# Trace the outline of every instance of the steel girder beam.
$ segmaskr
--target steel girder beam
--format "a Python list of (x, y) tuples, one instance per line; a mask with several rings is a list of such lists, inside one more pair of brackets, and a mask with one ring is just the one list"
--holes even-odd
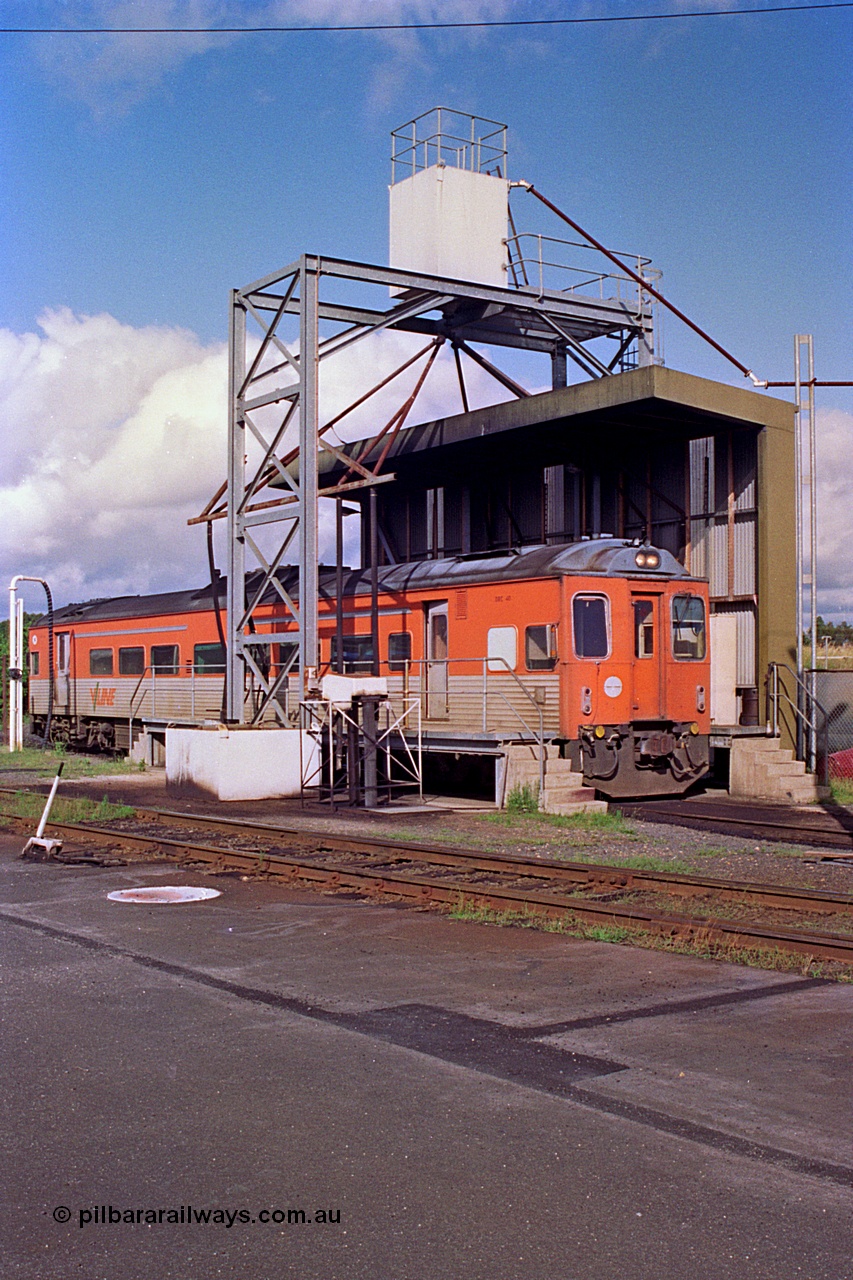
[[(382, 329), (429, 334), (463, 346), (471, 342), (571, 356), (589, 376), (606, 376), (630, 342), (637, 339), (640, 363), (651, 363), (653, 325), (651, 305), (643, 294), (632, 305), (621, 299), (480, 284), (376, 265), (306, 254), (290, 265), (232, 293), (229, 335), (229, 461), (227, 487), (228, 551), (227, 718), (241, 724), (245, 717), (245, 671), (248, 666), (261, 690), (261, 704), (252, 717), (255, 722), (280, 687), (282, 675), (270, 681), (248, 649), (269, 640), (251, 635), (254, 611), (269, 589), (277, 594), (296, 623), (301, 698), (315, 677), (318, 659), (318, 497), (339, 491), (318, 489), (319, 362)], [(383, 309), (323, 299), (320, 290), (322, 278), (389, 289), (400, 299)], [(276, 575), (285, 550), (299, 534), (299, 582), (297, 599), (284, 590)], [(284, 467), (277, 457), (279, 445), (292, 420), (298, 421), (298, 470)], [(265, 556), (249, 531), (281, 523), (287, 527), (275, 555)], [(608, 366), (583, 345), (604, 336), (620, 343), (616, 357)], [(268, 484), (272, 471), (288, 495), (272, 504), (251, 501)], [(246, 599), (246, 551), (262, 569), (249, 603)], [(298, 317), (299, 341), (286, 343), (277, 331), (284, 317)], [(261, 449), (262, 462), (247, 479), (247, 432)], [(257, 350), (249, 357), (247, 319), (251, 318), (263, 334)], [(271, 429), (256, 416), (284, 404), (284, 417)], [(365, 487), (393, 478), (383, 474), (344, 485), (347, 490)], [(320, 322), (344, 327), (321, 341)], [(270, 388), (269, 378), (283, 373), (281, 384)], [(279, 363), (266, 363), (271, 352)]]

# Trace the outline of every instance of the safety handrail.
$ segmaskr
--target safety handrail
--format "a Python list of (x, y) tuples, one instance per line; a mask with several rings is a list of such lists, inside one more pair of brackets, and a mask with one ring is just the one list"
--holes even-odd
[[(500, 698), (517, 719), (528, 737), (534, 740), (537, 747), (539, 763), (539, 783), (540, 795), (544, 792), (545, 780), (545, 761), (544, 718), (542, 708), (505, 659), (497, 656), (478, 657), (457, 657), (442, 659), (406, 659), (392, 665), (398, 670), (392, 672), (390, 663), (384, 661), (379, 667), (389, 667), (389, 674), (403, 673), (404, 677), (404, 690), (407, 690), (409, 673), (412, 668), (421, 669), (425, 675), (428, 666), (482, 666), (482, 678), (483, 731), (486, 732), (489, 697)], [(500, 674), (508, 674), (536, 713), (538, 724), (537, 728), (529, 723), (500, 688), (495, 688), (488, 678), (490, 674), (495, 675), (494, 664), (500, 664)], [(427, 693), (425, 681), (421, 679), (422, 693)]]
[[(808, 685), (789, 664), (781, 662), (771, 662), (768, 667), (766, 686), (767, 696), (767, 717), (773, 736), (777, 737), (784, 707), (788, 707), (793, 714), (796, 731), (794, 735), (796, 758), (804, 761), (811, 772), (816, 773), (820, 759), (823, 785), (828, 785), (829, 771), (829, 715)], [(791, 677), (797, 697), (792, 697), (780, 675), (784, 671)], [(823, 747), (822, 754), (818, 748), (819, 737)]]

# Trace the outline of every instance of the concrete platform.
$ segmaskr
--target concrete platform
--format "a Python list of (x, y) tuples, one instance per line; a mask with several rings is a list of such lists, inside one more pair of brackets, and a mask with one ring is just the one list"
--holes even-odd
[[(18, 862), (18, 838), (0, 837), (0, 927), (6, 970), (4, 1094), (9, 1196), (4, 1222), (6, 1274), (19, 1280), (64, 1280), (71, 1274), (122, 1280), (168, 1280), (194, 1276), (463, 1280), (612, 1280), (753, 1280), (798, 1276), (830, 1280), (849, 1274), (849, 1225), (853, 1196), (849, 1101), (851, 988), (530, 932), (451, 922), (439, 916), (154, 866), (105, 870)], [(213, 882), (222, 897), (182, 908), (116, 904), (105, 895), (118, 887)], [(111, 1204), (116, 1210), (243, 1212), (246, 1221), (95, 1223), (84, 1216)], [(261, 1223), (259, 1214), (272, 1209), (340, 1212), (340, 1223)], [(58, 1207), (71, 1211), (68, 1225), (53, 1219)]]

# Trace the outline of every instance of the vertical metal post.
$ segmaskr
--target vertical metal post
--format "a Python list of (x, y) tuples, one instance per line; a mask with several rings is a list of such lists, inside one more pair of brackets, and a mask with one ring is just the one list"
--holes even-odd
[(319, 258), (303, 255), (300, 261), (300, 352), (299, 356), (301, 388), (299, 422), (299, 478), (300, 556), (299, 573), (300, 651), (299, 655), (301, 696), (306, 698), (309, 687), (316, 681), (319, 643), (318, 608), (318, 428), (319, 357), (318, 310)]
[(336, 500), (336, 656), (335, 669), (338, 674), (342, 674), (344, 670), (343, 638), (343, 501), (339, 496)]
[(240, 401), (246, 370), (246, 311), (236, 292), (232, 290), (229, 331), (229, 422), (227, 512), (228, 534), (226, 685), (226, 719), (233, 723), (242, 723), (244, 716), (244, 666), (242, 654), (243, 638), (240, 623), (245, 607), (245, 545), (243, 507), (245, 496), (245, 422)]
[[(807, 679), (804, 669), (803, 640), (806, 622), (805, 585), (809, 585), (809, 622), (811, 653), (811, 669), (815, 668), (817, 647), (817, 535), (814, 355), (812, 335), (797, 334), (795, 338), (795, 391), (796, 399), (795, 444), (797, 581), (797, 674), (801, 684), (798, 693), (798, 704), (809, 720), (815, 719), (803, 705), (805, 687), (813, 701), (815, 677), (810, 674)], [(806, 760), (811, 771), (816, 768), (817, 736), (812, 728), (806, 729), (801, 716), (798, 720), (797, 745), (799, 758)], [(806, 526), (805, 490), (808, 494), (808, 532)], [(804, 465), (804, 451), (808, 457), (807, 471)]]
[(808, 684), (811, 700), (809, 708), (810, 734), (810, 749), (809, 770), (816, 773), (818, 747), (816, 703), (816, 677), (818, 634), (817, 617), (817, 497), (814, 349), (812, 336), (808, 334), (808, 422), (809, 444), (809, 496), (810, 518), (810, 601), (811, 623), (811, 672)]
[(21, 681), (10, 673), (20, 668), (20, 656), (18, 650), (18, 603), (16, 593), (17, 579), (13, 579), (9, 589), (9, 749), (11, 753), (21, 749), (18, 726), (20, 714), (20, 706), (22, 694)]
[(16, 590), (19, 580), (15, 576), (9, 587), (9, 751), (19, 751), (18, 738), (18, 703), (20, 696), (20, 683), (11, 673), (19, 666), (18, 657), (18, 596)]
[(20, 673), (16, 681), (18, 687), (17, 696), (17, 724), (16, 729), (18, 744), (17, 750), (23, 750), (24, 745), (23, 734), (24, 702), (24, 668), (27, 658), (24, 643), (24, 602), (21, 597), (17, 602), (16, 630), (17, 634), (17, 666)]
[(380, 673), (378, 586), (378, 539), (377, 494), (375, 487), (371, 487), (369, 497), (369, 538), (371, 581), (371, 633), (372, 655), (372, 674), (378, 677)]
[(361, 700), (364, 771), (364, 804), (366, 808), (376, 808), (378, 800), (377, 767), (377, 698), (368, 696)]

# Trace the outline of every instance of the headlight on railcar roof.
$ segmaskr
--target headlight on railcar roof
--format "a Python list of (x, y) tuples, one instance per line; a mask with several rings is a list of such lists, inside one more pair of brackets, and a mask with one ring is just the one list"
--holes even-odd
[(656, 569), (660, 567), (661, 561), (660, 555), (657, 551), (641, 550), (635, 554), (635, 564), (640, 568)]

